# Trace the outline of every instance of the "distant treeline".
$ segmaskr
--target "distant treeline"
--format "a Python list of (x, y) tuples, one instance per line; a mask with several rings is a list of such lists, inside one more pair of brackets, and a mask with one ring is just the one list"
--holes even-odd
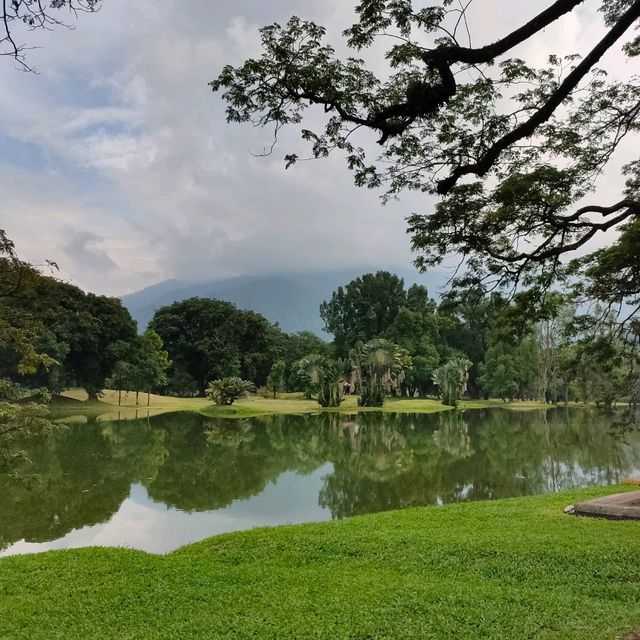
[[(31, 388), (44, 388), (55, 394), (71, 386), (83, 387), (93, 399), (105, 388), (160, 392), (184, 396), (203, 395), (210, 381), (233, 376), (279, 391), (319, 392), (310, 383), (313, 362), (340, 362), (334, 383), (349, 380), (366, 384), (367, 374), (381, 353), (396, 359), (380, 375), (385, 392), (408, 396), (444, 395), (447, 376), (453, 376), (453, 384), (473, 398), (487, 397), (555, 402), (573, 400), (592, 401), (607, 405), (623, 398), (630, 369), (624, 346), (614, 335), (615, 322), (604, 317), (595, 325), (559, 294), (550, 294), (537, 315), (528, 312), (526, 291), (509, 298), (477, 288), (447, 294), (437, 304), (422, 285), (406, 288), (402, 279), (388, 272), (368, 273), (337, 289), (319, 310), (327, 331), (335, 337), (329, 344), (308, 331), (290, 335), (255, 312), (240, 310), (230, 303), (211, 299), (192, 298), (158, 309), (144, 336), (138, 336), (135, 322), (118, 299), (91, 294), (22, 263), (3, 260), (0, 307), (7, 328), (0, 343), (0, 378)], [(393, 374), (393, 384), (384, 386), (383, 376)], [(39, 356), (29, 359), (25, 343)]]

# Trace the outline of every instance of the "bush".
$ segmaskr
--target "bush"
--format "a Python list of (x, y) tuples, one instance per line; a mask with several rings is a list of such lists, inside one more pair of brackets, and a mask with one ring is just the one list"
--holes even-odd
[(206, 393), (207, 397), (211, 399), (216, 405), (232, 405), (235, 400), (245, 397), (249, 393), (254, 391), (255, 387), (252, 382), (236, 377), (226, 377), (221, 379), (215, 380), (209, 383)]

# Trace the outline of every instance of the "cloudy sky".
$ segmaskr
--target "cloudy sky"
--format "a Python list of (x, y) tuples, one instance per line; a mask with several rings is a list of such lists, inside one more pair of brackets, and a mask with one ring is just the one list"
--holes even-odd
[[(350, 0), (106, 0), (98, 15), (81, 16), (76, 29), (29, 35), (29, 43), (43, 47), (29, 53), (29, 61), (38, 68), (39, 75), (20, 72), (8, 58), (0, 59), (0, 189), (3, 205), (0, 224), (17, 243), (20, 254), (38, 263), (45, 258), (57, 260), (65, 278), (98, 293), (122, 294), (168, 278), (199, 279), (293, 270), (331, 269), (366, 264), (409, 266), (411, 259), (403, 218), (410, 212), (428, 210), (428, 201), (412, 195), (382, 208), (376, 193), (355, 188), (341, 158), (300, 164), (285, 172), (282, 155), (296, 149), (297, 139), (287, 136), (269, 159), (251, 156), (270, 142), (270, 132), (225, 124), (223, 102), (207, 86), (225, 63), (238, 63), (259, 52), (257, 27), (295, 14), (325, 23), (333, 40), (352, 22), (354, 3)], [(597, 41), (602, 29), (597, 0), (590, 0), (581, 10), (563, 19), (518, 53), (540, 63), (549, 51), (563, 54), (581, 50)], [(472, 17), (474, 44), (480, 45), (537, 13), (549, 1), (475, 0)], [(619, 194), (619, 177), (614, 171), (598, 187), (607, 201)], [(629, 74), (629, 63), (613, 52), (604, 64), (616, 74)]]

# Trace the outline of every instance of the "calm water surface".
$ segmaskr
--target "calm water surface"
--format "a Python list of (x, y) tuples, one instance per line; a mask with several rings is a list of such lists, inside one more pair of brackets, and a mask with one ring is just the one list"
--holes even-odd
[(131, 547), (153, 552), (165, 552), (215, 534), (262, 526), (325, 520), (404, 507), (537, 494), (585, 486), (612, 484), (640, 469), (640, 434), (621, 434), (611, 428), (612, 417), (584, 410), (510, 411), (496, 410), (418, 415), (369, 413), (356, 416), (326, 414), (311, 416), (278, 416), (245, 420), (215, 420), (188, 413), (163, 415), (147, 420), (75, 424), (28, 450), (29, 459), (14, 477), (0, 476), (0, 555), (93, 545)]

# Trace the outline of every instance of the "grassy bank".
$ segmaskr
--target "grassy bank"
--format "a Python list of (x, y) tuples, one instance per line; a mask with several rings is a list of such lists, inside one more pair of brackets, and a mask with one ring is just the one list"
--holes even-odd
[(131, 550), (90, 548), (0, 559), (0, 638), (34, 640), (55, 638), (76, 639), (316, 638), (559, 639), (611, 640), (640, 625), (640, 524), (572, 517), (561, 512), (568, 503), (620, 489), (610, 488), (531, 498), (405, 510), (328, 523), (257, 530), (212, 538), (162, 557)]
[[(357, 406), (357, 397), (347, 397), (338, 409), (321, 409), (316, 401), (304, 399), (301, 394), (279, 394), (277, 399), (263, 397), (254, 395), (238, 401), (229, 407), (218, 407), (205, 398), (178, 398), (151, 394), (148, 407), (146, 394), (139, 394), (139, 405), (135, 405), (135, 393), (122, 393), (122, 405), (118, 407), (118, 396), (116, 391), (106, 390), (98, 402), (88, 400), (85, 392), (78, 389), (70, 389), (54, 399), (50, 406), (53, 416), (100, 416), (102, 420), (131, 419), (178, 411), (189, 411), (200, 412), (213, 417), (247, 417), (274, 414), (295, 414), (316, 413), (322, 411), (338, 411), (344, 413), (376, 410), (380, 409), (364, 409)], [(387, 398), (383, 411), (388, 412), (417, 413), (428, 413), (451, 410), (451, 408), (442, 404), (439, 400), (427, 399)], [(541, 409), (549, 406), (535, 402), (517, 402), (505, 403), (499, 400), (477, 401), (461, 401), (460, 409), (493, 408), (497, 407), (518, 410)]]

